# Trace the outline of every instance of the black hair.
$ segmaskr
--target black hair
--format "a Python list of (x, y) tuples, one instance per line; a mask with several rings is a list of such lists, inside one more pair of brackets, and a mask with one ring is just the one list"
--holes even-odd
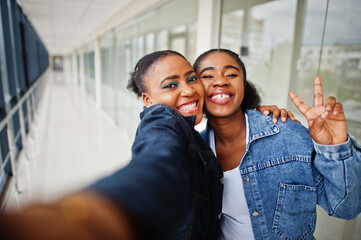
[(127, 89), (133, 92), (139, 97), (141, 97), (143, 93), (147, 91), (145, 82), (144, 81), (144, 77), (148, 72), (151, 67), (155, 64), (162, 58), (169, 55), (177, 55), (183, 58), (187, 61), (187, 59), (181, 54), (175, 51), (169, 50), (163, 50), (161, 51), (157, 51), (146, 55), (139, 59), (132, 73), (130, 73), (130, 79), (128, 80)]
[(193, 67), (197, 74), (199, 74), (200, 68), (199, 70), (199, 66), (203, 59), (209, 55), (216, 52), (220, 52), (228, 54), (231, 57), (236, 61), (243, 72), (244, 78), (244, 98), (242, 102), (241, 107), (243, 111), (246, 109), (254, 109), (258, 107), (261, 101), (260, 95), (259, 95), (258, 91), (253, 83), (247, 80), (247, 76), (245, 66), (238, 54), (230, 50), (226, 49), (220, 49), (212, 49), (205, 52), (200, 55), (196, 60), (193, 65)]

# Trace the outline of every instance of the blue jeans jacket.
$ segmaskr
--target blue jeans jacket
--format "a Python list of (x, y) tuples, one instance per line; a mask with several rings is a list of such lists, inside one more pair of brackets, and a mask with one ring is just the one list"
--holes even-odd
[(141, 114), (141, 119), (132, 148), (132, 159), (126, 167), (116, 172), (112, 175), (95, 183), (91, 188), (107, 196), (118, 204), (122, 209), (126, 209), (134, 222), (138, 233), (142, 233), (139, 239), (217, 239), (219, 232), (219, 218), (221, 211), (222, 192), (223, 190), (221, 182), (223, 175), (221, 167), (210, 148), (202, 139), (198, 132), (194, 130), (195, 116), (186, 118), (167, 106), (159, 104), (145, 109)]
[[(313, 235), (316, 222), (316, 204), (318, 204), (332, 216), (340, 218), (350, 219), (356, 217), (361, 211), (361, 147), (350, 135), (346, 143), (338, 145), (330, 146), (316, 144), (311, 138), (307, 129), (300, 124), (292, 121), (273, 123), (271, 118), (253, 110), (247, 110), (249, 126), (249, 142), (246, 148), (246, 152), (239, 168), (252, 224), (255, 239), (314, 239)], [(204, 140), (209, 143), (209, 137), (210, 125), (201, 134)]]

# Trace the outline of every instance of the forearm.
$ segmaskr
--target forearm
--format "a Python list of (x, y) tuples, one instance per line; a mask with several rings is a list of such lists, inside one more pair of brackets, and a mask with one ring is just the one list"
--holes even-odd
[(353, 139), (350, 137), (345, 143), (334, 146), (325, 146), (315, 145), (317, 154), (314, 162), (316, 169), (322, 174), (323, 179), (319, 187), (320, 191), (319, 198), (319, 204), (332, 216), (349, 219), (349, 218), (354, 218), (361, 210), (361, 160), (360, 145)]
[(33, 205), (16, 213), (5, 213), (0, 218), (0, 235), (6, 239), (82, 239), (86, 240), (97, 239), (134, 239), (132, 227), (128, 217), (117, 207), (105, 198), (92, 193), (82, 193), (69, 196), (60, 201), (53, 204), (49, 204)]

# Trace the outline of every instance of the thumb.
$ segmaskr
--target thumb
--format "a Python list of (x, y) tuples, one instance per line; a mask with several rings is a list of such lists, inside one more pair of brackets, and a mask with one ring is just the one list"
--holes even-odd
[(316, 138), (319, 138), (321, 133), (323, 129), (323, 126), (328, 116), (329, 112), (325, 111), (325, 112), (321, 114), (318, 118), (314, 119), (312, 123), (312, 126), (310, 126), (310, 133), (312, 138), (313, 138), (317, 143)]

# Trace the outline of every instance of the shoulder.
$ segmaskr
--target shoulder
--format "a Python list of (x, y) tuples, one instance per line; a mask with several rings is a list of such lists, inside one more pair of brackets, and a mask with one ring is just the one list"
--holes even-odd
[(287, 118), (287, 120), (285, 123), (283, 122), (279, 119), (279, 120), (276, 125), (280, 130), (287, 131), (295, 132), (297, 134), (305, 134), (309, 135), (309, 133), (308, 128), (307, 128), (300, 123), (296, 121), (293, 121), (289, 118)]
[(259, 129), (260, 132), (262, 128), (263, 129), (268, 129), (269, 127), (273, 131), (278, 133), (274, 136), (278, 137), (292, 139), (290, 138), (298, 139), (311, 140), (308, 129), (300, 123), (296, 121), (292, 121), (289, 117), (285, 123), (280, 120), (275, 124), (272, 120), (272, 114), (267, 116), (255, 110), (247, 110), (248, 120), (250, 125), (252, 129)]
[(170, 107), (166, 105), (162, 104), (157, 104), (150, 107), (144, 109), (144, 110), (141, 114), (141, 121), (138, 127), (137, 135), (142, 133), (143, 134), (146, 132), (150, 133), (151, 132), (156, 131), (160, 134), (175, 132), (182, 135), (187, 134), (191, 134), (195, 123), (195, 118), (189, 117), (191, 118), (186, 118)]
[(182, 117), (180, 114), (170, 107), (166, 105), (162, 104), (155, 104), (155, 105), (148, 107), (144, 107), (143, 112), (140, 114), (142, 122), (148, 118), (157, 118), (161, 119), (176, 118), (180, 118)]

